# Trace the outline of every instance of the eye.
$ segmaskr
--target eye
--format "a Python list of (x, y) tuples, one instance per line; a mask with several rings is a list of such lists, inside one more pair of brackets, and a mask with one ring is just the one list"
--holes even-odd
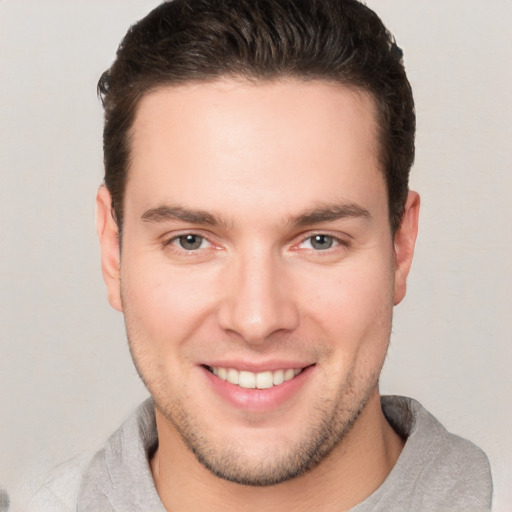
[(196, 234), (188, 234), (179, 236), (172, 240), (172, 242), (179, 245), (182, 249), (188, 251), (193, 251), (201, 248), (207, 243), (204, 237), (200, 236)]
[(304, 241), (304, 245), (305, 244), (313, 249), (318, 251), (322, 251), (330, 249), (335, 246), (339, 244), (338, 240), (332, 236), (324, 234), (317, 234), (312, 236), (311, 236)]

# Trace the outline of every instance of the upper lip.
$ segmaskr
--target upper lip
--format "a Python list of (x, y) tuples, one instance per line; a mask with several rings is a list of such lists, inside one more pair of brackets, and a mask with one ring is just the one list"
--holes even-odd
[(232, 368), (241, 371), (247, 371), (257, 373), (267, 371), (273, 371), (291, 369), (302, 369), (315, 363), (310, 362), (283, 360), (275, 360), (264, 362), (258, 362), (258, 363), (246, 361), (234, 360), (216, 360), (202, 363), (203, 366), (213, 367)]

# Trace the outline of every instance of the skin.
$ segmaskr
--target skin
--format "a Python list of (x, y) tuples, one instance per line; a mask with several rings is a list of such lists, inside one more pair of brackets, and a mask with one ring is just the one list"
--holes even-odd
[[(124, 314), (131, 352), (136, 366), (155, 401), (159, 446), (151, 462), (156, 488), (167, 510), (345, 510), (363, 500), (382, 483), (398, 459), (403, 443), (381, 413), (378, 380), (389, 342), (393, 307), (403, 299), (417, 232), (419, 196), (410, 192), (402, 224), (394, 237), (390, 230), (385, 180), (378, 164), (374, 102), (368, 94), (317, 81), (293, 80), (258, 84), (229, 79), (214, 82), (162, 88), (142, 98), (133, 127), (132, 159), (126, 191), (122, 251), (113, 217), (109, 192), (102, 186), (98, 194), (98, 232), (102, 249), (102, 267), (111, 305)], [(258, 368), (287, 363), (309, 369), (286, 399), (264, 408), (232, 403), (220, 395), (204, 366), (216, 361), (231, 366), (254, 365)], [(191, 251), (181, 237), (192, 234), (199, 247)], [(320, 246), (312, 244), (316, 235), (325, 235)]]

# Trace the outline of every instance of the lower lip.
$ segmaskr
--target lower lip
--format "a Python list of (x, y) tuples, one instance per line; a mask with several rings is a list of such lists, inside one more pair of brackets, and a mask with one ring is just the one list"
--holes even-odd
[(203, 367), (201, 368), (212, 390), (222, 398), (238, 409), (263, 412), (272, 410), (277, 408), (296, 397), (311, 375), (315, 366), (309, 366), (292, 379), (281, 384), (267, 389), (247, 389), (230, 383), (219, 378)]

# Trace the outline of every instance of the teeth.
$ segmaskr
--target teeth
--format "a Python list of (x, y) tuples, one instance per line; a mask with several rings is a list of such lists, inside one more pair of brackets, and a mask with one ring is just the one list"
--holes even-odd
[(256, 376), (253, 372), (243, 371), (238, 372), (235, 370), (231, 370), (234, 372), (239, 373), (239, 382), (227, 381), (233, 384), (238, 384), (240, 387), (252, 389), (256, 387)]
[(227, 372), (227, 381), (233, 384), (239, 384), (239, 373), (237, 370), (233, 369), (228, 369)]
[(285, 381), (284, 376), (284, 370), (279, 370), (273, 373), (273, 384), (275, 385), (279, 385), (283, 383)]
[(273, 387), (273, 372), (269, 371), (265, 372), (263, 372), (256, 374), (256, 387), (259, 389), (267, 389)]
[(295, 375), (294, 369), (287, 369), (284, 374), (284, 377), (285, 381), (291, 380)]
[(239, 371), (233, 368), (213, 367), (209, 367), (210, 371), (221, 379), (235, 385), (238, 385), (243, 388), (252, 389), (267, 389), (281, 384), (292, 379), (302, 372), (302, 368), (294, 369), (282, 369), (275, 371), (267, 371), (256, 373), (245, 371)]

